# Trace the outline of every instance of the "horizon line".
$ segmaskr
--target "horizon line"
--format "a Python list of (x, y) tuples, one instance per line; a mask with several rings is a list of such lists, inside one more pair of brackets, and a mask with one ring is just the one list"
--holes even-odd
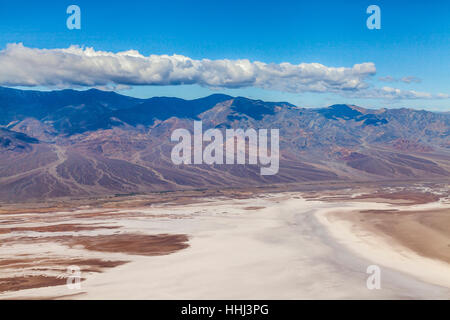
[(46, 92), (50, 93), (68, 91), (81, 92), (96, 91), (106, 93), (113, 93), (121, 96), (144, 101), (157, 98), (166, 98), (179, 99), (185, 101), (193, 101), (219, 95), (230, 97), (230, 101), (232, 99), (242, 98), (253, 101), (259, 101), (271, 103), (289, 104), (294, 107), (301, 109), (308, 109), (312, 110), (317, 109), (324, 109), (339, 105), (343, 105), (360, 108), (368, 110), (381, 110), (385, 109), (396, 110), (406, 109), (409, 110), (430, 112), (434, 113), (449, 114), (450, 111), (439, 111), (423, 109), (419, 109), (408, 107), (391, 108), (385, 107), (372, 107), (368, 108), (359, 106), (351, 103), (335, 103), (331, 104), (326, 107), (302, 107), (287, 101), (272, 101), (260, 99), (261, 98), (254, 99), (243, 96), (234, 96), (221, 92), (203, 96), (192, 99), (187, 99), (176, 96), (151, 96), (147, 98), (141, 98), (121, 93), (116, 90), (107, 90), (94, 87), (73, 88), (51, 89), (34, 89), (30, 87), (12, 87), (0, 85), (0, 89), (6, 89), (18, 91), (39, 92)]

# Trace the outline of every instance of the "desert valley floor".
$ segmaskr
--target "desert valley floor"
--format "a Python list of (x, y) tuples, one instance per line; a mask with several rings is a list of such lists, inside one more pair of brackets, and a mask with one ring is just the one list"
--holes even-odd
[[(287, 189), (231, 190), (220, 191), (210, 190), (119, 196), (102, 199), (50, 201), (44, 204), (2, 204), (0, 208), (0, 299), (300, 299), (413, 299), (450, 299), (450, 203), (448, 183), (406, 184), (375, 186), (370, 184), (328, 187), (322, 186), (320, 191)], [(367, 267), (377, 264), (381, 271), (381, 289), (369, 290), (366, 285)], [(78, 266), (81, 272), (80, 288), (68, 289), (66, 269), (70, 266)]]

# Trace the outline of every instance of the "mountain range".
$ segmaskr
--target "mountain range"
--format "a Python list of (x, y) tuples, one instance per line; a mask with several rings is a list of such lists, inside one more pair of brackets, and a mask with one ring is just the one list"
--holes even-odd
[[(239, 187), (306, 182), (351, 181), (450, 179), (450, 114), (403, 108), (367, 109), (352, 105), (339, 104), (317, 109), (299, 107), (286, 102), (269, 102), (219, 94), (193, 100), (165, 97), (139, 99), (95, 89), (85, 91), (67, 90), (46, 92), (15, 89), (0, 87), (0, 201), (21, 201), (62, 197), (79, 197), (152, 192), (194, 188), (206, 188)], [(244, 128), (267, 129), (276, 128), (280, 130), (280, 171), (275, 176), (261, 176), (257, 165), (174, 165), (170, 158), (171, 149), (176, 144), (170, 141), (171, 132), (178, 128), (193, 129), (193, 120), (202, 120), (204, 128)]]

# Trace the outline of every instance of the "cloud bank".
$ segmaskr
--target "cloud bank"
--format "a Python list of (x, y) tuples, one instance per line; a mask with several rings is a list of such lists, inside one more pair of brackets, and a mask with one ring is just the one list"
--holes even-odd
[(354, 95), (361, 98), (361, 97), (373, 99), (403, 99), (407, 100), (424, 99), (448, 99), (449, 95), (441, 93), (437, 94), (433, 94), (426, 92), (421, 92), (413, 90), (405, 90), (384, 86), (386, 87), (371, 89)]
[[(417, 99), (448, 98), (446, 94), (435, 95), (386, 87), (373, 89), (368, 81), (376, 72), (375, 64), (371, 62), (356, 64), (351, 67), (330, 67), (317, 63), (303, 63), (295, 65), (290, 63), (270, 64), (245, 59), (235, 60), (224, 59), (220, 60), (201, 59), (197, 60), (181, 55), (155, 55), (145, 56), (134, 50), (115, 53), (74, 46), (62, 49), (45, 49), (29, 48), (20, 43), (7, 45), (6, 49), (0, 51), (0, 86), (17, 86), (74, 87), (121, 88), (139, 85), (173, 85), (194, 84), (211, 88), (238, 88), (253, 87), (293, 93), (314, 92), (331, 92), (346, 96), (356, 96), (360, 98)], [(416, 78), (408, 77), (404, 81), (415, 82)]]
[(54, 86), (58, 87), (69, 86), (142, 85), (170, 85), (193, 84), (216, 88), (232, 88), (253, 87), (290, 92), (332, 92), (360, 90), (368, 86), (365, 80), (376, 72), (375, 64), (371, 63), (357, 64), (350, 68), (340, 67), (341, 68), (328, 67), (318, 63), (303, 63), (296, 65), (288, 63), (274, 64), (245, 60), (212, 60), (206, 59), (196, 60), (180, 55), (156, 55), (144, 56), (133, 50), (116, 53), (96, 51), (92, 48), (83, 48), (72, 46), (66, 49), (37, 49), (25, 47), (21, 44), (9, 44), (5, 50), (0, 51), (0, 84), (10, 86)]

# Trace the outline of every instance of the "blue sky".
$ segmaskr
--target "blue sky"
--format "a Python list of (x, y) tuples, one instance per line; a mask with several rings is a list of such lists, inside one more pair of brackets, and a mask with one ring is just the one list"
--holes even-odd
[[(245, 0), (136, 1), (2, 1), (0, 3), (0, 50), (5, 49), (8, 43), (22, 43), (26, 47), (43, 49), (66, 48), (72, 45), (92, 47), (96, 50), (118, 52), (133, 49), (146, 56), (151, 55), (178, 54), (194, 59), (245, 59), (277, 64), (285, 62), (296, 65), (302, 63), (319, 63), (329, 67), (351, 67), (356, 64), (371, 62), (376, 65), (376, 73), (365, 79), (365, 83), (374, 88), (388, 87), (429, 93), (435, 96), (439, 93), (450, 94), (450, 0), (416, 1), (412, 0), (368, 1), (263, 1)], [(406, 99), (366, 98), (343, 95), (335, 92), (286, 92), (272, 88), (248, 87), (243, 86), (237, 89), (213, 88), (195, 84), (185, 85), (134, 86), (122, 93), (142, 97), (164, 95), (193, 98), (216, 92), (222, 92), (267, 100), (285, 100), (301, 106), (323, 106), (335, 103), (353, 103), (368, 107), (400, 107), (404, 106), (434, 110), (450, 111), (450, 99)], [(81, 7), (82, 30), (67, 30), (66, 25), (66, 9), (71, 3)], [(369, 30), (366, 26), (366, 7), (376, 3), (381, 9), (381, 30)], [(399, 80), (406, 77), (413, 77), (414, 81), (407, 83)], [(396, 80), (388, 82), (378, 79), (389, 77)]]

